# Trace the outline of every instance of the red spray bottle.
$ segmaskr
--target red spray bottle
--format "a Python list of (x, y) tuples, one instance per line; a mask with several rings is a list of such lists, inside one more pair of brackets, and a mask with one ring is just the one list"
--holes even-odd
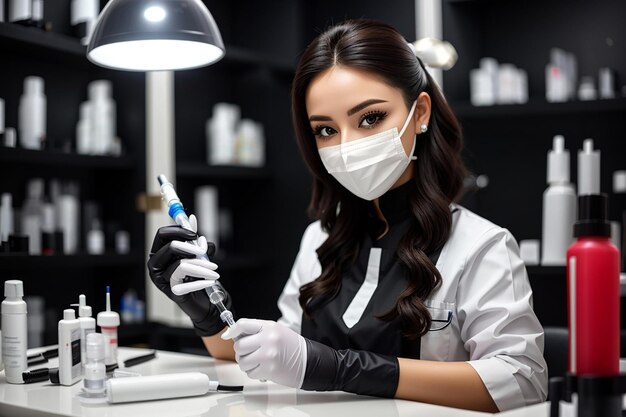
[(578, 206), (578, 218), (574, 228), (574, 235), (578, 240), (567, 250), (567, 277), (569, 344), (569, 373), (579, 376), (591, 375), (600, 376), (615, 376), (619, 374), (620, 341), (620, 293), (619, 270), (620, 266), (619, 251), (610, 241), (610, 224), (608, 220), (607, 195), (584, 195), (579, 197)]

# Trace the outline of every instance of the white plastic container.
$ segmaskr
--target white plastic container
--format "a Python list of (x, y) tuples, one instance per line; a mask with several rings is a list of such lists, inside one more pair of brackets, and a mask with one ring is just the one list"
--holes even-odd
[(105, 250), (105, 237), (103, 232), (100, 226), (100, 222), (96, 219), (93, 220), (92, 226), (87, 235), (87, 252), (90, 254), (99, 255), (104, 254)]
[(115, 234), (115, 243), (116, 253), (121, 254), (128, 254), (130, 251), (130, 236), (128, 232), (124, 230), (118, 230)]
[(236, 162), (235, 158), (236, 126), (240, 118), (240, 109), (237, 105), (226, 103), (216, 103), (213, 108), (213, 116), (207, 123), (206, 131), (208, 143), (207, 149), (208, 151), (208, 161), (210, 165), (229, 165)]
[(600, 150), (594, 150), (593, 139), (585, 139), (583, 143), (583, 149), (578, 151), (578, 195), (600, 194)]
[(106, 310), (97, 314), (97, 323), (101, 330), (105, 343), (105, 365), (117, 364), (118, 336), (118, 328), (120, 324), (120, 318), (118, 312), (111, 311), (110, 296), (110, 289), (107, 285), (106, 294)]
[(21, 219), (21, 232), (29, 237), (29, 255), (40, 255), (42, 247), (41, 241), (43, 210), (43, 200), (44, 184), (43, 179), (36, 178), (29, 181), (27, 187), (27, 197), (22, 208)]
[(76, 152), (79, 154), (91, 154), (93, 146), (91, 116), (91, 102), (88, 101), (81, 103), (80, 108), (79, 120), (76, 126)]
[(88, 93), (91, 104), (92, 151), (93, 154), (101, 155), (110, 153), (114, 145), (114, 139), (116, 135), (116, 105), (112, 97), (112, 85), (110, 81), (104, 80), (98, 80), (90, 83), (88, 87)]
[(101, 398), (106, 399), (105, 385), (106, 377), (106, 368), (104, 363), (105, 347), (103, 334), (95, 333), (90, 333), (86, 338), (85, 342), (86, 348), (86, 362), (84, 365), (83, 391), (86, 397), (94, 399)]
[(59, 227), (63, 234), (63, 254), (75, 254), (78, 248), (79, 232), (79, 222), (78, 220), (80, 211), (78, 197), (69, 192), (66, 191), (58, 197), (58, 205)]
[(40, 77), (30, 76), (25, 78), (24, 83), (24, 92), (20, 99), (18, 114), (18, 127), (20, 144), (23, 148), (30, 149), (41, 149), (46, 137), (46, 98), (44, 94), (44, 80)]
[(2, 193), (0, 200), (0, 238), (2, 242), (8, 242), (8, 236), (13, 234), (14, 230), (13, 212), (12, 201), (12, 195), (8, 193)]
[(92, 316), (92, 307), (86, 304), (86, 297), (84, 294), (80, 294), (79, 297), (79, 318), (78, 318), (80, 326), (81, 354), (81, 362), (84, 368), (86, 361), (86, 355), (87, 337), (92, 333), (96, 332), (96, 320)]
[(22, 373), (26, 371), (28, 367), (27, 362), (27, 306), (23, 298), (23, 283), (19, 280), (6, 280), (4, 286), (4, 290), (5, 298), (1, 305), (2, 345), (2, 358), (5, 368), (5, 375), (8, 383), (17, 384), (23, 383)]
[(74, 309), (65, 309), (63, 313), (63, 319), (58, 322), (58, 346), (59, 366), (58, 370), (59, 380), (60, 385), (71, 386), (80, 380), (82, 376), (81, 355), (80, 322), (75, 316)]
[(73, 26), (76, 33), (80, 38), (81, 44), (86, 45), (88, 44), (92, 33), (94, 25), (99, 13), (99, 0), (72, 0), (71, 5), (71, 25)]
[(32, 0), (10, 0), (8, 3), (8, 15), (9, 19), (8, 21), (13, 23), (20, 22), (27, 22), (31, 20), (32, 16)]
[(210, 391), (216, 391), (218, 386), (217, 381), (211, 381), (207, 375), (199, 372), (187, 372), (189, 373), (170, 374), (109, 379), (106, 384), (108, 400), (111, 403), (118, 403), (142, 401), (171, 398), (176, 398), (203, 395)]
[(205, 236), (207, 241), (215, 243), (216, 246), (219, 246), (219, 228), (218, 189), (214, 186), (203, 186), (195, 189), (195, 207), (197, 215), (198, 225), (198, 233)]
[(549, 185), (543, 195), (543, 221), (541, 249), (542, 253), (541, 264), (547, 266), (565, 266), (567, 250), (574, 240), (573, 229), (576, 213), (576, 194), (573, 186), (570, 182), (570, 152), (564, 149), (564, 138), (559, 135), (553, 138), (553, 148), (548, 154), (548, 166), (547, 181)]

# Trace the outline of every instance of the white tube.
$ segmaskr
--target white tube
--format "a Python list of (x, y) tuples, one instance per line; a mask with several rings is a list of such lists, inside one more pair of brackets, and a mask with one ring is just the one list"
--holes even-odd
[(5, 368), (5, 375), (8, 383), (17, 384), (23, 383), (22, 373), (27, 370), (27, 307), (23, 297), (23, 285), (22, 281), (16, 280), (7, 280), (4, 286), (5, 299), (1, 305), (2, 345), (2, 356)]
[(163, 399), (196, 396), (205, 394), (211, 390), (215, 391), (217, 388), (217, 382), (211, 382), (207, 375), (199, 372), (184, 373), (109, 379), (106, 384), (107, 386), (107, 395), (109, 403), (117, 403)]

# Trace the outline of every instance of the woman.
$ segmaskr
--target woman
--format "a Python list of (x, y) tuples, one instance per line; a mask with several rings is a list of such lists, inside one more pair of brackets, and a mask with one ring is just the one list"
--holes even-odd
[(543, 355), (543, 330), (532, 309), (532, 294), (517, 244), (509, 232), (453, 203), (466, 172), (461, 157), (462, 143), (460, 126), (435, 83), (398, 31), (382, 23), (357, 19), (340, 24), (319, 35), (306, 49), (297, 68), (292, 91), (292, 109), (294, 125), (301, 152), (315, 179), (309, 211), (316, 220), (305, 231), (291, 274), (278, 303), (283, 316), (278, 322), (243, 319), (225, 333), (217, 311), (210, 305), (203, 291), (180, 297), (171, 294), (169, 280), (187, 276), (216, 279), (215, 264), (186, 259), (198, 255), (198, 248), (180, 241), (195, 239), (195, 234), (172, 225), (158, 230), (149, 264), (153, 281), (189, 314), (210, 353), (217, 358), (234, 359), (250, 377), (310, 390), (339, 390), (493, 412), (544, 401), (547, 389), (547, 370)]

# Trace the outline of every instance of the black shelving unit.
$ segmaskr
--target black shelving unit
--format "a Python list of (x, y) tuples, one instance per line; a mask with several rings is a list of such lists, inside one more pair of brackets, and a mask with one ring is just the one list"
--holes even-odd
[[(74, 255), (35, 256), (11, 254), (0, 255), (0, 275), (5, 279), (22, 279), (26, 296), (43, 296), (45, 303), (46, 325), (46, 343), (56, 343), (56, 322), (60, 317), (63, 309), (76, 302), (79, 294), (84, 293), (95, 314), (104, 309), (105, 285), (111, 285), (113, 309), (119, 309), (120, 296), (128, 288), (136, 288), (140, 298), (145, 300), (144, 287), (145, 276), (144, 243), (145, 227), (144, 216), (135, 209), (135, 198), (145, 187), (145, 74), (113, 71), (92, 65), (85, 56), (86, 48), (70, 34), (70, 0), (45, 2), (44, 18), (52, 23), (52, 32), (0, 22), (0, 95), (5, 101), (6, 127), (17, 127), (19, 102), (25, 77), (35, 75), (44, 78), (47, 103), (47, 133), (45, 149), (39, 151), (20, 149), (18, 131), (18, 148), (0, 148), (0, 192), (12, 193), (14, 209), (20, 209), (23, 203), (27, 181), (33, 178), (43, 178), (46, 183), (46, 195), (50, 178), (79, 183), (81, 207), (87, 199), (99, 204), (107, 241), (105, 255), (86, 255), (82, 238), (82, 221), (79, 252)], [(117, 108), (117, 133), (123, 144), (123, 156), (76, 155), (73, 144), (80, 103), (87, 99), (87, 84), (96, 79), (111, 80)], [(117, 228), (129, 231), (131, 248), (129, 255), (114, 254), (114, 242), (106, 228)], [(70, 144), (71, 152), (62, 152)]]
[(176, 174), (179, 179), (200, 179), (209, 181), (222, 180), (267, 180), (271, 179), (271, 171), (266, 167), (223, 166), (210, 166), (206, 164), (198, 163), (193, 163), (179, 162), (176, 168)]
[[(459, 59), (454, 68), (444, 73), (443, 82), (446, 96), (462, 125), (466, 144), (466, 162), (474, 173), (487, 175), (490, 180), (488, 187), (472, 195), (461, 203), (497, 224), (509, 229), (518, 240), (541, 238), (542, 196), (546, 187), (547, 153), (552, 147), (553, 135), (564, 135), (566, 148), (570, 151), (571, 181), (577, 183), (577, 153), (586, 138), (593, 138), (595, 147), (601, 150), (601, 190), (612, 196), (612, 171), (625, 168), (626, 142), (620, 137), (626, 126), (626, 97), (620, 96), (626, 71), (626, 56), (622, 53), (626, 40), (626, 29), (621, 21), (626, 12), (626, 3), (612, 0), (595, 2), (554, 0), (549, 2), (534, 0), (525, 2), (474, 0), (443, 0), (443, 38), (453, 44), (459, 53)], [(619, 81), (616, 99), (547, 103), (545, 97), (545, 69), (553, 46), (575, 53), (578, 61), (578, 75), (597, 77), (599, 68), (608, 67), (616, 70)], [(470, 104), (469, 74), (471, 69), (478, 68), (481, 57), (493, 57), (500, 63), (510, 63), (527, 71), (530, 101), (526, 104), (476, 107)], [(534, 267), (527, 268), (534, 293), (535, 309), (543, 325), (566, 326), (566, 275), (564, 267)], [(610, 219), (617, 219), (624, 207), (610, 207)], [(622, 324), (626, 315), (622, 312)]]

